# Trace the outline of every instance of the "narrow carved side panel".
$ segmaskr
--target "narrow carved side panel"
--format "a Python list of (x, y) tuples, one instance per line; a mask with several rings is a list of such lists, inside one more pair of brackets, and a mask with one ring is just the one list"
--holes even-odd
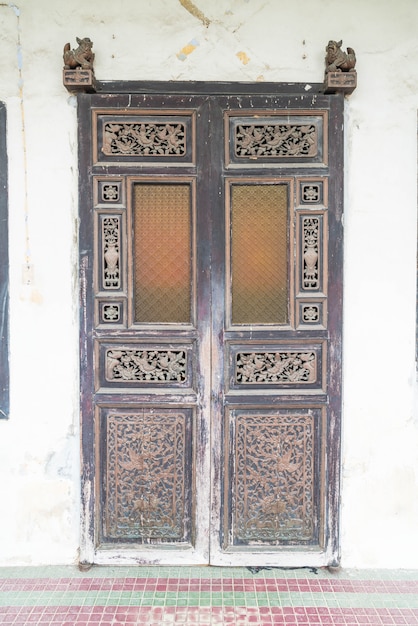
[(321, 267), (321, 251), (322, 244), (321, 231), (321, 218), (318, 216), (302, 216), (302, 289), (305, 291), (316, 291), (320, 290), (321, 282), (321, 277), (320, 273)]
[(276, 351), (274, 352), (238, 352), (236, 355), (236, 364), (235, 369), (236, 383), (241, 384), (269, 384), (288, 383), (292, 384), (309, 383), (315, 383), (317, 379), (317, 354), (313, 351), (300, 352), (286, 351)]
[(276, 414), (256, 415), (249, 413), (238, 413), (236, 420), (235, 444), (233, 452), (235, 459), (233, 484), (235, 507), (232, 515), (233, 533), (233, 544), (256, 545), (314, 541), (317, 524), (315, 520), (315, 463), (314, 459), (315, 439), (314, 417), (311, 413), (301, 414)]
[(190, 541), (191, 508), (190, 504), (191, 482), (190, 451), (190, 421), (191, 413), (187, 411), (171, 411), (145, 410), (138, 414), (122, 414), (110, 413), (107, 418), (106, 433), (107, 444), (105, 502), (104, 518), (105, 522), (104, 537), (109, 540), (119, 539), (141, 543), (166, 543)]
[(102, 289), (116, 291), (121, 288), (121, 220), (120, 216), (101, 216), (100, 222), (101, 226), (101, 283)]

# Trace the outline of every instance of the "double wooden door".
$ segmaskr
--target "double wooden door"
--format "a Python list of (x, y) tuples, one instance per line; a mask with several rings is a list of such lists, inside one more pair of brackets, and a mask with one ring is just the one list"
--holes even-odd
[(164, 95), (157, 84), (146, 93), (79, 95), (82, 478), (82, 529), (81, 562), (247, 565), (325, 565), (338, 562), (338, 515), (340, 427), (342, 225), (342, 99), (337, 96), (271, 93), (273, 87), (265, 86), (265, 93), (249, 94), (247, 87), (229, 86), (238, 93), (226, 95), (227, 86), (195, 85), (193, 95), (166, 85)]

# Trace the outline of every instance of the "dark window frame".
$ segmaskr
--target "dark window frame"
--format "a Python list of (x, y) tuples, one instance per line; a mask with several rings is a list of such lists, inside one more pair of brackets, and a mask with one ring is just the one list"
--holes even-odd
[(8, 193), (7, 150), (6, 132), (7, 128), (6, 105), (0, 101), (0, 419), (5, 419), (9, 418), (10, 403), (9, 370), (9, 255), (8, 232)]

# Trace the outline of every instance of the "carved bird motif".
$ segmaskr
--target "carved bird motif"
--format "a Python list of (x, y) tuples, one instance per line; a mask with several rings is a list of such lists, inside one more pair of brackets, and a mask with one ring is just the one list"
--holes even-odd
[(281, 130), (280, 126), (277, 126), (271, 139), (267, 141), (267, 144), (271, 147), (276, 147), (280, 144), (284, 142), (292, 133), (293, 131), (293, 127), (284, 132)]
[(277, 471), (280, 472), (286, 471), (291, 473), (296, 471), (299, 467), (299, 463), (290, 462), (292, 452), (290, 450), (285, 454), (277, 458), (276, 465)]
[(178, 147), (179, 141), (178, 134), (181, 130), (181, 126), (179, 125), (176, 127), (168, 127), (168, 135), (167, 139), (169, 144), (171, 144), (174, 148)]
[(125, 469), (131, 471), (135, 470), (144, 471), (145, 466), (148, 459), (148, 455), (141, 454), (132, 450), (128, 450), (128, 460), (119, 460), (119, 464)]
[(150, 494), (139, 499), (133, 501), (133, 509), (140, 513), (144, 513), (156, 510), (158, 508), (159, 502), (158, 498), (154, 495)]
[(243, 137), (240, 143), (242, 149), (243, 148), (247, 148), (253, 143), (254, 139), (253, 133), (254, 129), (254, 126), (250, 126), (247, 130), (245, 127), (240, 126), (238, 129), (240, 133)]
[(278, 516), (286, 511), (286, 504), (282, 501), (277, 498), (278, 497), (274, 495), (264, 499), (261, 504), (264, 512), (268, 514), (272, 514)]
[(155, 371), (156, 367), (156, 363), (155, 360), (153, 361), (147, 359), (147, 357), (143, 356), (137, 356), (135, 355), (131, 358), (134, 362), (139, 368), (142, 373), (149, 373)]
[(146, 132), (146, 128), (144, 124), (141, 124), (140, 129), (140, 130), (135, 132), (136, 139), (137, 139), (139, 143), (143, 146), (149, 146), (153, 144), (154, 144), (155, 134), (156, 133), (151, 133), (149, 137), (147, 136)]

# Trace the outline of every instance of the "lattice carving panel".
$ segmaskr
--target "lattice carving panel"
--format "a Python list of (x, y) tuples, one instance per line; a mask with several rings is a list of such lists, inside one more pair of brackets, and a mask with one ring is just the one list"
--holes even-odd
[(104, 128), (103, 151), (105, 155), (142, 156), (183, 156), (186, 150), (185, 125), (181, 123), (173, 124), (140, 121), (136, 123), (105, 123)]
[(244, 111), (239, 114), (232, 112), (226, 114), (226, 124), (229, 128), (229, 142), (226, 158), (227, 165), (241, 165), (245, 163), (251, 163), (254, 167), (257, 163), (267, 163), (272, 166), (279, 165), (308, 163), (312, 165), (325, 165), (327, 161), (326, 143), (324, 139), (326, 130), (325, 120), (326, 116), (325, 112), (316, 115), (304, 114), (295, 114), (287, 111), (285, 115), (278, 113), (272, 113), (268, 115), (263, 111), (249, 115)]
[(311, 542), (315, 540), (315, 425), (313, 413), (297, 414), (256, 414), (237, 412), (235, 428), (234, 454), (233, 499), (235, 506), (232, 515), (232, 540), (234, 545), (266, 544), (275, 545), (280, 543)]
[(135, 414), (109, 413), (106, 422), (106, 478), (104, 492), (104, 538), (108, 540), (122, 539), (139, 543), (166, 543), (190, 541), (191, 533), (191, 424), (191, 411), (145, 410)]
[(242, 124), (237, 126), (235, 130), (235, 156), (240, 157), (256, 156), (269, 157), (311, 157), (316, 156), (318, 149), (318, 135), (316, 126), (313, 124), (289, 124), (272, 122), (264, 125), (254, 124)]
[(122, 382), (127, 383), (132, 382), (155, 383), (178, 382), (185, 382), (187, 377), (187, 360), (186, 351), (182, 350), (156, 350), (116, 348), (106, 350), (105, 356), (106, 378), (107, 382)]
[(162, 114), (156, 111), (145, 114), (138, 109), (129, 115), (124, 115), (117, 112), (106, 114), (99, 111), (95, 114), (94, 158), (96, 162), (120, 162), (133, 165), (138, 162), (147, 163), (174, 163), (180, 166), (195, 162), (195, 123), (193, 113), (179, 111), (172, 115)]
[(286, 185), (243, 185), (233, 184), (231, 192), (232, 249), (231, 258), (232, 284), (232, 324), (280, 324), (288, 321), (288, 202)]
[(269, 384), (276, 385), (280, 383), (292, 384), (315, 383), (317, 380), (317, 353), (309, 350), (305, 352), (289, 351), (261, 352), (240, 352), (236, 354), (235, 376), (237, 384)]

